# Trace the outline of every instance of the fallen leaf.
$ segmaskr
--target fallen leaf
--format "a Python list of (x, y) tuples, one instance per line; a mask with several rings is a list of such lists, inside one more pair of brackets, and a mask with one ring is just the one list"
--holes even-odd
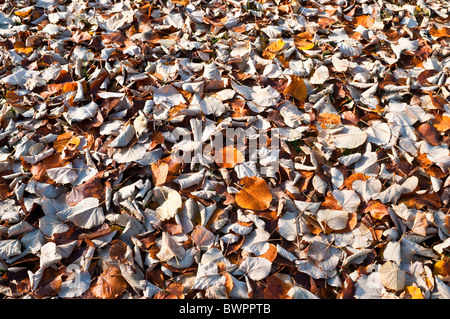
[(382, 265), (380, 271), (380, 275), (381, 283), (387, 288), (392, 290), (397, 291), (404, 289), (406, 280), (406, 275), (405, 271), (399, 268), (394, 262), (388, 261)]
[(182, 206), (182, 199), (180, 195), (177, 191), (173, 190), (169, 190), (169, 192), (167, 193), (165, 202), (160, 206), (156, 208), (156, 214), (161, 221), (163, 221), (171, 218), (175, 216), (178, 212), (178, 211)]
[(219, 167), (228, 169), (233, 168), (238, 164), (242, 163), (244, 161), (244, 157), (241, 151), (231, 146), (227, 146), (219, 150), (215, 156), (215, 161), (216, 163)]
[(91, 291), (94, 296), (101, 299), (115, 299), (121, 296), (127, 287), (127, 281), (123, 278), (119, 269), (115, 267), (110, 266), (104, 270), (102, 274), (98, 277), (96, 281), (91, 288)]
[(236, 203), (241, 207), (247, 209), (258, 211), (262, 211), (268, 209), (272, 200), (272, 195), (269, 187), (264, 179), (257, 177), (244, 177), (241, 181), (243, 187), (235, 196)]
[(274, 59), (278, 52), (282, 50), (285, 45), (285, 42), (281, 39), (279, 39), (269, 44), (263, 52), (263, 57), (270, 60)]
[(305, 102), (305, 101), (307, 97), (307, 89), (303, 79), (295, 75), (293, 75), (290, 82), (285, 89), (284, 92), (285, 95), (289, 95), (294, 97), (301, 102)]

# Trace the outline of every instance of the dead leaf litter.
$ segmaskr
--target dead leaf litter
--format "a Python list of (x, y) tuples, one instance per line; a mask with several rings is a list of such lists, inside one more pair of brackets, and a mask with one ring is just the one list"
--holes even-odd
[(3, 298), (63, 298), (246, 299), (250, 298), (287, 299), (423, 299), (450, 298), (450, 152), (450, 6), (447, 1), (261, 0), (181, 0), (163, 1), (97, 0), (13, 0), (0, 3), (0, 293)]

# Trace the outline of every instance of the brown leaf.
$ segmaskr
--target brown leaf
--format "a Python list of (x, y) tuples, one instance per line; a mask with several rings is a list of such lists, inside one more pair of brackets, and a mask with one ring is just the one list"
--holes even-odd
[(265, 280), (267, 285), (263, 292), (264, 298), (267, 299), (291, 299), (291, 298), (287, 296), (288, 291), (292, 288), (292, 285), (286, 283), (282, 280), (275, 274), (270, 276)]
[(96, 283), (91, 287), (91, 291), (94, 296), (101, 299), (114, 299), (121, 296), (127, 287), (127, 283), (121, 274), (120, 270), (118, 268), (110, 266), (98, 277)]
[(118, 31), (110, 33), (102, 33), (101, 37), (104, 44), (110, 44), (112, 43), (118, 45), (120, 48), (120, 46), (124, 46), (127, 39), (127, 38), (122, 32)]
[(109, 253), (109, 257), (113, 260), (116, 260), (122, 263), (128, 263), (128, 261), (125, 256), (127, 249), (128, 245), (126, 244), (122, 241), (118, 239), (117, 239), (112, 242)]
[(183, 290), (184, 292), (184, 286), (180, 283), (172, 283), (165, 289), (173, 295), (180, 299), (184, 299), (184, 295)]
[(403, 203), (409, 208), (422, 209), (423, 207), (427, 207), (433, 209), (438, 209), (442, 207), (441, 198), (438, 193), (425, 193), (423, 194), (417, 195), (419, 194), (414, 194), (414, 196), (407, 198), (399, 200), (399, 204)]
[(437, 130), (434, 126), (428, 123), (423, 123), (425, 124), (420, 125), (417, 131), (418, 131), (419, 136), (423, 139), (429, 144), (435, 146), (436, 146), (440, 145), (441, 141), (441, 136)]
[(65, 165), (64, 164), (64, 160), (61, 159), (61, 155), (59, 154), (54, 154), (50, 156), (35, 164), (31, 166), (31, 171), (33, 178), (41, 182), (52, 184), (54, 184), (54, 181), (50, 179), (47, 175), (47, 169), (60, 167)]
[(51, 268), (45, 268), (42, 278), (39, 283), (38, 287), (34, 293), (35, 293), (38, 298), (49, 297), (56, 297), (61, 287), (62, 281), (62, 275), (58, 271)]
[(101, 179), (95, 176), (81, 184), (73, 187), (71, 191), (67, 194), (66, 200), (68, 205), (74, 206), (84, 199), (89, 197), (93, 197), (98, 198), (102, 203), (105, 199), (105, 187), (101, 181)]
[(191, 236), (192, 240), (199, 246), (205, 246), (210, 245), (214, 241), (215, 235), (205, 227), (202, 225), (197, 225), (193, 231), (192, 230)]

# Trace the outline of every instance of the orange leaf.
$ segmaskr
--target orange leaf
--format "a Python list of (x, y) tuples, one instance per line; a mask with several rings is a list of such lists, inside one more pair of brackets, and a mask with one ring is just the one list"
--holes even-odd
[(365, 27), (366, 28), (371, 28), (374, 24), (375, 21), (374, 18), (369, 15), (363, 15), (356, 17), (354, 21), (353, 21), (355, 26), (359, 26), (360, 25)]
[(389, 213), (386, 205), (385, 205), (378, 201), (376, 201), (372, 203), (366, 208), (365, 208), (364, 212), (369, 212), (372, 217), (376, 219), (380, 220), (385, 216), (389, 215)]
[(44, 91), (39, 94), (44, 98), (46, 98), (52, 95), (60, 92), (63, 88), (64, 84), (60, 83), (61, 84), (57, 84), (51, 83), (52, 84), (47, 84)]
[(230, 168), (234, 168), (235, 165), (243, 162), (244, 161), (244, 157), (241, 151), (231, 146), (229, 146), (222, 148), (215, 156), (215, 161), (216, 163), (219, 167), (228, 169)]
[(362, 180), (365, 181), (369, 177), (362, 173), (356, 173), (351, 175), (346, 179), (345, 178), (344, 185), (349, 189), (353, 189), (352, 186), (353, 182), (356, 180)]
[(335, 19), (324, 17), (322, 17), (318, 19), (318, 23), (320, 27), (321, 28), (325, 28), (337, 22)]
[(417, 156), (416, 155), (416, 159), (419, 164), (422, 168), (427, 168), (434, 163), (428, 159), (427, 154), (423, 153), (422, 153)]
[(78, 83), (76, 82), (68, 82), (70, 83), (65, 83), (63, 87), (63, 92), (66, 93), (72, 91), (77, 91), (78, 87)]
[(432, 36), (435, 37), (439, 38), (446, 37), (450, 37), (450, 28), (442, 27), (444, 28), (439, 29), (437, 28), (433, 25), (430, 29), (429, 31)]
[(72, 132), (67, 132), (62, 134), (61, 134), (58, 136), (53, 144), (53, 147), (57, 153), (60, 153), (72, 139), (74, 137), (74, 133)]
[(328, 113), (320, 113), (317, 120), (321, 123), (322, 128), (326, 128), (325, 124), (341, 124), (341, 118), (339, 115)]
[(294, 35), (294, 45), (299, 49), (301, 49), (310, 44), (312, 43), (308, 40), (312, 40), (313, 38), (313, 36), (308, 32), (304, 32), (299, 34), (298, 33), (295, 37)]
[(16, 47), (15, 50), (19, 53), (27, 55), (33, 52), (34, 49), (31, 47)]
[(257, 211), (262, 211), (268, 209), (272, 200), (272, 195), (268, 186), (265, 180), (259, 177), (245, 177), (241, 180), (243, 187), (235, 196), (236, 203), (242, 208)]
[(159, 186), (165, 183), (167, 178), (169, 169), (169, 165), (166, 163), (162, 162), (162, 163), (151, 163), (152, 179), (155, 186)]
[(257, 257), (261, 257), (267, 259), (271, 262), (273, 262), (275, 259), (277, 255), (277, 248), (273, 244), (269, 244), (269, 249), (263, 254)]
[(436, 129), (440, 132), (445, 132), (450, 129), (450, 117), (438, 115), (435, 115), (435, 119), (433, 120), (433, 124)]
[(19, 17), (24, 18), (28, 17), (31, 13), (34, 10), (28, 7), (30, 9), (25, 8), (20, 10), (15, 11), (14, 14)]
[(172, 0), (173, 3), (178, 4), (184, 6), (188, 5), (190, 2), (190, 0)]
[(434, 265), (433, 274), (445, 279), (449, 278), (450, 274), (450, 259), (449, 257), (445, 257), (441, 260), (437, 261)]
[(291, 78), (291, 82), (290, 83), (286, 88), (284, 92), (285, 95), (290, 95), (292, 96), (301, 102), (305, 101), (307, 97), (307, 89), (303, 79), (295, 75), (294, 74)]

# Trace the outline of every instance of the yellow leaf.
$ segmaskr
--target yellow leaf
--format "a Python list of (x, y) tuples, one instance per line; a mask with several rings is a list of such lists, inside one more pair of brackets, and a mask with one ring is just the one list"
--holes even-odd
[(405, 288), (405, 292), (411, 296), (411, 299), (424, 299), (423, 295), (420, 289), (420, 288), (413, 286), (408, 286)]
[(15, 48), (16, 52), (27, 55), (28, 54), (32, 53), (33, 52), (33, 48), (31, 47), (17, 47)]
[(66, 143), (69, 144), (74, 145), (75, 148), (79, 145), (81, 140), (80, 139), (80, 138), (76, 136), (72, 136), (68, 142)]
[(315, 45), (314, 43), (310, 43), (308, 44), (307, 44), (301, 47), (298, 47), (298, 49), (303, 50), (311, 50)]
[(446, 257), (445, 258), (436, 262), (434, 266), (433, 273), (434, 275), (439, 276), (446, 278), (450, 275), (450, 258)]
[(307, 97), (307, 89), (303, 79), (295, 75), (294, 74), (291, 78), (291, 82), (290, 83), (286, 88), (284, 92), (285, 96), (287, 94), (292, 96), (301, 102), (305, 101)]
[(171, 1), (175, 4), (177, 4), (185, 6), (189, 4), (190, 2), (190, 0), (173, 0)]
[(27, 7), (29, 8), (23, 8), (25, 9), (18, 10), (14, 12), (15, 15), (21, 17), (21, 18), (25, 18), (30, 15), (33, 10), (34, 9)]
[(278, 52), (282, 50), (285, 44), (285, 42), (281, 39), (279, 39), (273, 42), (268, 46), (266, 48), (263, 52), (263, 58), (268, 59), (273, 59), (276, 55)]

